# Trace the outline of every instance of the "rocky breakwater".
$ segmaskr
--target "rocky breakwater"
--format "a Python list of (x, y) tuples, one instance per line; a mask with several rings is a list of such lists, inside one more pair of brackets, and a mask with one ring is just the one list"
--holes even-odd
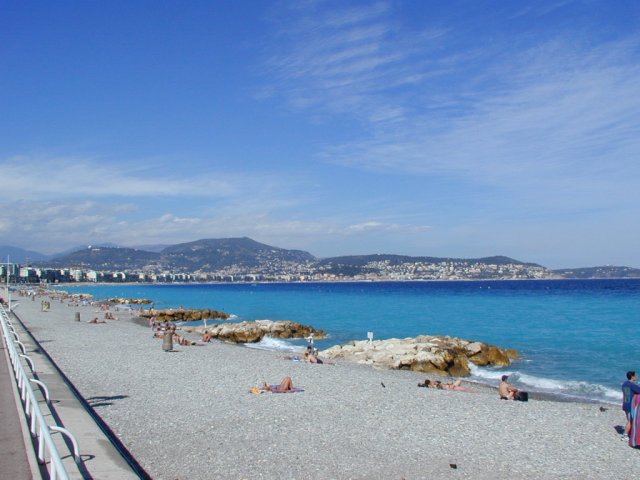
[(145, 318), (155, 317), (156, 321), (160, 322), (171, 321), (194, 321), (218, 318), (226, 320), (231, 316), (225, 312), (208, 309), (180, 309), (164, 309), (160, 310), (156, 309), (152, 309), (140, 313), (139, 316)]
[(219, 324), (212, 325), (205, 327), (198, 327), (186, 328), (183, 330), (195, 332), (202, 334), (208, 332), (212, 337), (226, 342), (235, 343), (256, 343), (266, 336), (274, 338), (301, 338), (308, 337), (313, 334), (314, 339), (326, 338), (325, 332), (317, 330), (312, 327), (289, 321), (256, 320), (251, 322), (246, 322)]
[(512, 360), (518, 357), (518, 351), (511, 349), (507, 350), (480, 342), (444, 336), (419, 336), (414, 338), (379, 340), (373, 341), (356, 341), (343, 345), (335, 346), (321, 352), (320, 355), (328, 358), (348, 360), (363, 364), (367, 364), (394, 369), (405, 369), (446, 376), (462, 377), (470, 375), (470, 362), (479, 366), (509, 366)]
[(131, 304), (141, 305), (152, 304), (152, 300), (146, 299), (133, 299), (119, 298), (115, 297), (117, 298), (111, 298), (107, 300), (109, 303), (126, 305)]

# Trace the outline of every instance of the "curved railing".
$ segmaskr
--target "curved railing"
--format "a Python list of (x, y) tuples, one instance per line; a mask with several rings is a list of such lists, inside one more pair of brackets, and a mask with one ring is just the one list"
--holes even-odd
[[(37, 441), (38, 452), (37, 456), (39, 464), (46, 464), (47, 453), (50, 460), (49, 465), (49, 476), (51, 480), (68, 480), (69, 476), (63, 464), (59, 453), (51, 435), (52, 432), (60, 432), (69, 438), (73, 446), (75, 459), (78, 463), (80, 459), (77, 441), (69, 431), (61, 427), (48, 425), (39, 406), (31, 382), (41, 386), (46, 402), (50, 403), (48, 388), (40, 381), (29, 377), (20, 359), (24, 358), (28, 363), (32, 371), (35, 372), (35, 365), (32, 359), (26, 355), (26, 349), (20, 341), (16, 332), (3, 305), (0, 305), (0, 321), (2, 332), (14, 373), (25, 413), (28, 420), (31, 434)], [(20, 352), (16, 345), (20, 346)]]

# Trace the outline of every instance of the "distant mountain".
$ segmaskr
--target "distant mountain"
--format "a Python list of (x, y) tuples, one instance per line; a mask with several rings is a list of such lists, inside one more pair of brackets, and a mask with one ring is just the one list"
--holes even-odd
[(289, 250), (271, 246), (257, 242), (247, 237), (242, 238), (206, 239), (174, 245), (166, 248), (159, 253), (167, 263), (188, 271), (202, 270), (207, 271), (217, 270), (234, 266), (262, 270), (267, 269), (271, 266), (275, 267), (284, 262), (306, 263), (314, 261), (315, 257), (308, 252), (297, 250)]
[(0, 263), (7, 261), (7, 256), (9, 256), (9, 261), (12, 263), (17, 263), (24, 264), (44, 260), (48, 258), (47, 255), (37, 252), (23, 249), (18, 247), (10, 246), (0, 246)]
[(101, 270), (114, 270), (139, 269), (151, 264), (159, 263), (160, 259), (160, 254), (152, 252), (148, 252), (129, 248), (89, 246), (80, 250), (43, 262), (43, 266), (58, 267), (66, 267), (87, 268)]
[(405, 263), (414, 263), (418, 262), (427, 263), (456, 262), (477, 263), (499, 265), (511, 264), (541, 267), (534, 263), (527, 263), (503, 256), (496, 256), (479, 258), (475, 259), (442, 257), (410, 256), (387, 254), (372, 254), (370, 255), (342, 256), (338, 257), (330, 257), (322, 259), (318, 262), (319, 265), (340, 264), (359, 266), (365, 265), (372, 262), (387, 262), (391, 265), (399, 265)]
[(553, 272), (565, 278), (572, 279), (625, 278), (640, 278), (640, 269), (622, 266), (599, 266), (595, 267), (591, 267), (568, 269), (563, 269), (553, 270)]
[[(421, 263), (425, 264), (456, 263), (462, 265), (484, 264), (485, 265), (515, 265), (544, 268), (540, 265), (533, 263), (527, 263), (507, 257), (501, 256), (478, 258), (454, 258), (432, 257), (415, 257), (403, 255), (375, 254), (373, 255), (354, 255), (338, 257), (325, 258), (317, 262), (316, 267), (322, 269), (322, 271), (336, 275), (345, 275), (349, 276), (364, 275), (378, 271), (381, 265), (385, 265), (389, 267), (397, 266), (405, 264), (414, 264)], [(487, 278), (487, 272), (478, 273), (478, 278)]]
[(325, 258), (318, 261), (316, 266), (323, 269), (327, 273), (346, 275), (359, 275), (369, 273), (375, 271), (379, 268), (377, 265), (383, 263), (390, 266), (394, 266), (413, 263), (436, 264), (444, 262), (451, 263), (481, 264), (492, 265), (505, 265), (509, 264), (526, 266), (539, 267), (544, 268), (539, 265), (532, 263), (527, 263), (503, 256), (496, 256), (473, 259), (414, 256), (410, 256), (387, 254), (373, 254), (369, 255), (345, 256)]
[(138, 250), (142, 250), (146, 251), (159, 253), (166, 248), (170, 246), (166, 244), (151, 244), (149, 245), (137, 245), (130, 247)]
[(104, 242), (106, 243), (101, 243), (89, 245), (84, 245), (72, 247), (63, 251), (47, 256), (47, 259), (53, 259), (65, 256), (75, 252), (82, 251), (92, 247), (118, 248), (119, 246), (116, 244), (108, 242)]
[(288, 263), (297, 263), (302, 264), (315, 261), (315, 257), (307, 252), (296, 250), (288, 250), (263, 244), (248, 238), (206, 239), (169, 246), (157, 252), (121, 247), (88, 247), (40, 263), (44, 266), (72, 266), (103, 270), (141, 269), (145, 267), (151, 267), (178, 272), (211, 271), (234, 267), (259, 271), (276, 271)]
[(640, 269), (621, 266), (607, 266), (571, 269), (548, 270), (538, 264), (524, 262), (504, 256), (497, 256), (477, 258), (459, 258), (381, 254), (342, 256), (318, 259), (306, 251), (285, 249), (260, 243), (247, 237), (235, 238), (207, 239), (167, 246), (163, 245), (149, 245), (144, 248), (119, 247), (112, 244), (104, 244), (85, 247), (77, 247), (52, 258), (42, 254), (13, 247), (0, 247), (1, 263), (8, 253), (12, 262), (26, 264), (27, 258), (32, 265), (57, 268), (72, 267), (100, 270), (134, 270), (169, 271), (174, 273), (215, 272), (225, 271), (224, 275), (243, 275), (251, 273), (266, 275), (288, 273), (295, 275), (306, 275), (314, 272), (322, 274), (341, 276), (360, 276), (382, 272), (399, 276), (416, 274), (420, 278), (483, 278), (533, 278), (526, 273), (528, 269), (538, 278), (640, 278)]

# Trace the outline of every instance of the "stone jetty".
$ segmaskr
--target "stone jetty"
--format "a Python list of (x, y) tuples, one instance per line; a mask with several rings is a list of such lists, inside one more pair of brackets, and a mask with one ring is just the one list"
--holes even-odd
[(139, 305), (152, 304), (153, 302), (152, 300), (148, 299), (137, 299), (115, 298), (111, 298), (106, 301), (113, 304), (120, 304), (124, 305), (133, 304)]
[(325, 338), (325, 331), (317, 330), (312, 327), (289, 321), (256, 320), (251, 322), (230, 323), (210, 325), (206, 327), (197, 327), (185, 328), (182, 330), (200, 333), (208, 332), (214, 338), (231, 343), (255, 343), (260, 341), (263, 337), (268, 336), (274, 338), (304, 338), (312, 335), (316, 339)]
[(508, 350), (480, 342), (445, 336), (425, 336), (412, 338), (369, 341), (354, 341), (344, 345), (335, 346), (321, 352), (321, 356), (334, 359), (343, 359), (365, 364), (393, 369), (403, 369), (436, 374), (444, 376), (462, 377), (470, 375), (470, 362), (479, 366), (509, 366), (512, 359), (518, 358), (518, 352), (512, 349)]
[(217, 318), (225, 320), (231, 317), (225, 312), (208, 309), (184, 309), (151, 309), (139, 313), (139, 317), (148, 318), (155, 317), (157, 322), (174, 321), (196, 321), (208, 319), (213, 319)]

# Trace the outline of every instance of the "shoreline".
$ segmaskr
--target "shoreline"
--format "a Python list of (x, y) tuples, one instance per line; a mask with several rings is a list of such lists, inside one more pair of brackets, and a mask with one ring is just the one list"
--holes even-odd
[[(530, 399), (538, 401), (547, 401), (565, 403), (575, 403), (606, 406), (610, 407), (618, 405), (618, 403), (597, 399), (593, 399), (549, 392), (544, 392), (533, 390), (527, 390)], [(469, 377), (442, 377), (420, 372), (412, 372), (417, 375), (434, 380), (450, 381), (460, 379), (466, 384), (497, 394), (497, 386), (490, 383), (475, 379), (469, 379)], [(247, 344), (240, 343), (236, 344), (232, 343), (226, 343), (230, 346), (240, 348), (245, 348), (249, 350), (260, 350), (280, 355), (294, 353), (293, 351), (284, 351), (276, 349), (264, 348), (254, 348)], [(148, 328), (148, 319), (136, 316), (130, 318), (129, 321), (143, 328)], [(382, 370), (387, 370), (391, 372), (404, 371), (377, 367), (370, 365), (362, 365), (349, 360), (341, 360), (341, 363), (347, 363), (373, 369)], [(304, 351), (304, 347), (300, 347), (295, 353), (302, 355)], [(196, 340), (198, 336), (193, 333), (189, 332), (191, 339)]]
[[(538, 478), (543, 479), (600, 479), (640, 470), (640, 455), (621, 441), (616, 429), (624, 422), (624, 414), (613, 407), (600, 410), (598, 405), (551, 401), (506, 402), (499, 399), (494, 389), (477, 388), (477, 393), (435, 390), (416, 387), (426, 376), (418, 372), (383, 370), (346, 362), (330, 365), (316, 365), (286, 360), (272, 352), (215, 342), (199, 347), (176, 347), (172, 353), (162, 352), (161, 341), (130, 320), (134, 311), (110, 309), (118, 319), (94, 326), (85, 321), (105, 313), (97, 305), (73, 306), (51, 299), (50, 311), (40, 312), (39, 298), (24, 301), (15, 311), (86, 399), (152, 477), (158, 480), (184, 478), (196, 480), (212, 478), (407, 479), (447, 478), (488, 479)], [(288, 375), (303, 393), (251, 395), (248, 389), (263, 382), (276, 383)], [(77, 311), (83, 321), (74, 320)]]
[[(66, 287), (107, 286), (135, 286), (133, 285), (146, 286), (179, 285), (245, 285), (258, 284), (263, 285), (276, 284), (280, 285), (295, 284), (334, 284), (353, 283), (357, 284), (361, 283), (365, 284), (374, 283), (420, 283), (431, 282), (435, 283), (448, 282), (522, 282), (530, 281), (532, 282), (549, 281), (601, 281), (640, 280), (640, 277), (617, 277), (595, 278), (566, 278), (550, 277), (548, 278), (507, 278), (493, 279), (489, 278), (483, 279), (416, 279), (408, 280), (404, 279), (364, 280), (347, 279), (343, 280), (319, 280), (277, 281), (243, 281), (225, 282), (219, 281), (197, 282), (65, 282), (50, 284), (46, 285), (49, 288)], [(20, 284), (24, 286), (36, 288), (40, 285)]]
[[(520, 389), (529, 393), (532, 399), (547, 401), (555, 401), (565, 403), (580, 403), (601, 405), (609, 407), (614, 407), (619, 404), (618, 400), (597, 398), (591, 398), (575, 395), (536, 390), (535, 387), (519, 385), (515, 385)], [(491, 383), (490, 379), (484, 379), (471, 376), (472, 377), (460, 377), (465, 382), (470, 383), (492, 389), (497, 390), (497, 383)], [(344, 282), (262, 282), (267, 284), (310, 283), (346, 283)], [(448, 380), (454, 377), (442, 377), (419, 373), (419, 374), (431, 379), (443, 379)], [(283, 352), (274, 348), (262, 348), (262, 350), (269, 351), (275, 353), (282, 354)], [(104, 298), (92, 298), (97, 302), (106, 302), (110, 299)], [(144, 308), (144, 305), (133, 305), (129, 307), (135, 311), (138, 308)], [(140, 325), (146, 326), (147, 319), (140, 318)], [(108, 283), (106, 284), (88, 284), (84, 286), (99, 285), (115, 285)], [(123, 284), (124, 286), (142, 285), (138, 283)], [(190, 282), (183, 284), (188, 285), (198, 285)], [(354, 283), (373, 283), (365, 281), (363, 282), (351, 282)], [(152, 283), (147, 285), (152, 286), (164, 284), (156, 284)], [(220, 323), (216, 320), (212, 320), (211, 323)], [(248, 284), (261, 282), (245, 282)], [(207, 285), (211, 283), (203, 283), (200, 285)], [(213, 283), (216, 284), (228, 284), (226, 283)], [(229, 320), (230, 324), (235, 320)], [(557, 279), (563, 281), (568, 279)], [(121, 305), (120, 308), (127, 308)], [(238, 346), (244, 346), (239, 343)], [(304, 349), (301, 346), (300, 351)]]

